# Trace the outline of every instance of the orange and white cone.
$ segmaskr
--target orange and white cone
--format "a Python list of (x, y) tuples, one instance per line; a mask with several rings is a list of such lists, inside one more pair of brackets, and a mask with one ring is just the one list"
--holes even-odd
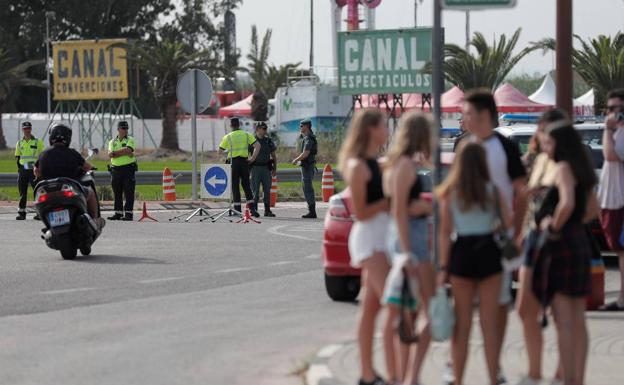
[(270, 207), (275, 207), (276, 205), (278, 193), (278, 183), (277, 176), (272, 176), (272, 181), (270, 193)]
[(321, 185), (322, 191), (323, 202), (329, 202), (330, 197), (334, 194), (335, 189), (334, 182), (334, 178), (333, 171), (330, 164), (326, 164), (323, 171), (322, 176), (322, 181)]
[(163, 173), (163, 199), (166, 201), (176, 201), (176, 194), (175, 181), (172, 174), (171, 170), (167, 167), (165, 167)]

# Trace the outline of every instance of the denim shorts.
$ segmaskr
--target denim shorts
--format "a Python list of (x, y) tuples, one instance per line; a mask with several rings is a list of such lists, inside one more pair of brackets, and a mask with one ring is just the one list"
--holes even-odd
[[(411, 249), (406, 251), (412, 253), (414, 257), (413, 262), (426, 262), (431, 261), (431, 256), (429, 248), (429, 224), (427, 218), (409, 218), (409, 229)], [(391, 221), (388, 231), (388, 255), (393, 260), (396, 255), (401, 254), (401, 250), (398, 232), (395, 222)]]

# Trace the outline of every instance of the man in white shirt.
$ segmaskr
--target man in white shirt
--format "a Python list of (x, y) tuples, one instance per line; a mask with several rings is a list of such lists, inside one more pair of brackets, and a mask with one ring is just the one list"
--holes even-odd
[(621, 241), (624, 219), (624, 89), (617, 89), (609, 92), (607, 96), (607, 104), (608, 114), (603, 135), (603, 151), (605, 161), (603, 165), (598, 193), (601, 209), (601, 223), (605, 237), (610, 248), (618, 254), (621, 279), (620, 293), (617, 300), (606, 304), (599, 310), (612, 311), (624, 311), (624, 246)]
[[(514, 229), (510, 233), (519, 245), (521, 243), (522, 226), (527, 206), (525, 193), (526, 181), (526, 171), (521, 159), (521, 154), (518, 144), (505, 137), (493, 129), (498, 126), (498, 113), (493, 94), (488, 90), (477, 90), (466, 94), (463, 115), (463, 120), (472, 136), (484, 146), (491, 180), (502, 194), (504, 198), (504, 202), (513, 216)], [(511, 272), (503, 272), (503, 278), (501, 288), (498, 331), (499, 335), (499, 356), (503, 345), (507, 322), (509, 307), (512, 301), (511, 290)], [(504, 377), (499, 369), (499, 383), (504, 383)]]

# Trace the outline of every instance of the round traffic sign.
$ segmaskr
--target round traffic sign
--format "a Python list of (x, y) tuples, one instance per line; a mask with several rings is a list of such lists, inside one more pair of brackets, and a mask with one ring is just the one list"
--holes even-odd
[(195, 109), (195, 113), (201, 113), (209, 107), (213, 91), (212, 85), (210, 79), (206, 73), (197, 69), (191, 69), (187, 71), (179, 78), (176, 91), (178, 100), (182, 108), (188, 113), (192, 113), (193, 85), (193, 81), (195, 81), (195, 98), (196, 96)]
[(209, 195), (215, 197), (219, 197), (223, 195), (228, 185), (228, 178), (227, 174), (223, 168), (215, 166), (208, 169), (205, 174), (204, 179), (204, 184), (205, 188)]

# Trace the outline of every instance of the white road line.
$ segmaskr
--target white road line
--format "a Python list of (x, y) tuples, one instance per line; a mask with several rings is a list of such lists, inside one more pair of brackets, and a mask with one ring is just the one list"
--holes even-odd
[(96, 289), (92, 287), (83, 287), (85, 288), (80, 288), (68, 289), (58, 290), (44, 291), (39, 294), (42, 294), (47, 295), (60, 294), (78, 292), (94, 290)]
[(332, 375), (327, 365), (320, 365), (316, 364), (310, 366), (307, 372), (306, 376), (307, 384), (314, 385), (319, 385), (323, 379), (331, 379)]
[(317, 357), (322, 358), (328, 358), (332, 356), (332, 355), (343, 347), (343, 345), (339, 344), (334, 344), (326, 346), (318, 352)]
[(269, 233), (281, 236), (287, 237), (304, 240), (309, 241), (317, 242), (320, 240), (299, 235), (289, 234), (278, 231), (283, 228), (289, 227), (289, 225), (277, 225), (279, 226), (274, 226), (266, 230)]
[(165, 277), (164, 278), (150, 279), (137, 281), (142, 284), (146, 284), (171, 281), (183, 279), (186, 277)]
[(297, 229), (292, 229), (289, 231), (298, 232), (322, 232), (325, 230), (322, 228), (299, 228)]
[(313, 255), (309, 255), (304, 257), (305, 259), (309, 259), (313, 260), (320, 259), (321, 256), (318, 254), (311, 254)]
[(228, 273), (244, 271), (251, 270), (251, 268), (231, 268), (229, 269), (225, 269), (216, 271), (213, 273)]
[(293, 264), (297, 262), (295, 261), (281, 261), (277, 262), (268, 264), (268, 266), (280, 266), (284, 265)]

